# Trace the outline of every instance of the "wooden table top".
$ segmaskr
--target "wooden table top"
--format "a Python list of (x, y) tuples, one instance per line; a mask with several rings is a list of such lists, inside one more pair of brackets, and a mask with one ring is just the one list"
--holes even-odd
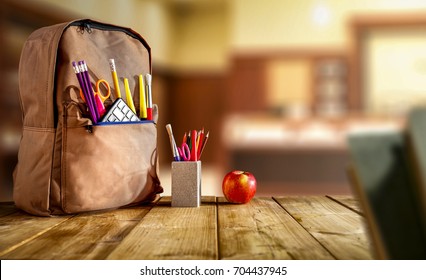
[(348, 196), (285, 196), (281, 197), (257, 197), (247, 204), (230, 204), (222, 197), (203, 197), (201, 206), (197, 208), (172, 208), (170, 197), (162, 197), (156, 204), (99, 212), (46, 218), (31, 216), (16, 209), (13, 203), (0, 203), (0, 259), (162, 259), (193, 259), (197, 260), (216, 259), (373, 259), (372, 248), (362, 214), (356, 200)]

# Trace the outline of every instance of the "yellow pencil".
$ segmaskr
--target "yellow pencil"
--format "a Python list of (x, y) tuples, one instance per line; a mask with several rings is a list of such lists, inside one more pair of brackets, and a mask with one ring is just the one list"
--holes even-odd
[(140, 107), (140, 116), (138, 116), (142, 119), (146, 119), (147, 118), (147, 114), (145, 96), (145, 88), (143, 80), (143, 75), (139, 75), (139, 87), (140, 101), (139, 99)]
[(134, 113), (136, 114), (136, 112), (135, 108), (131, 94), (131, 92), (129, 86), (128, 79), (126, 78), (124, 78), (124, 83), (126, 96), (127, 104)]
[(117, 97), (116, 95), (117, 98), (121, 98), (121, 94), (120, 89), (118, 78), (116, 70), (115, 63), (114, 59), (109, 59), (109, 63), (112, 76), (116, 93)]

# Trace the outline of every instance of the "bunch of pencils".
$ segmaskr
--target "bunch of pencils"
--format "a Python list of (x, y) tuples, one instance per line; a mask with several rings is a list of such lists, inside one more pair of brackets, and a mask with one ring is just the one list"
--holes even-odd
[(188, 147), (191, 152), (191, 160), (200, 160), (203, 151), (207, 141), (209, 137), (209, 130), (206, 134), (203, 127), (203, 129), (201, 130), (196, 130), (188, 131), (190, 132), (184, 134), (182, 142), (182, 146), (184, 146), (185, 142), (188, 146)]
[(171, 126), (169, 123), (166, 127), (169, 137), (173, 155), (175, 161), (196, 161), (200, 160), (203, 151), (205, 147), (209, 137), (209, 132), (205, 133), (204, 128), (201, 130), (192, 130), (187, 133), (185, 133), (183, 137), (181, 146), (177, 148), (174, 138)]
[(84, 60), (77, 63), (73, 61), (72, 65), (85, 98), (89, 111), (92, 121), (96, 124), (100, 118), (100, 114), (98, 110), (93, 89), (91, 85), (89, 76), (88, 69), (86, 62)]

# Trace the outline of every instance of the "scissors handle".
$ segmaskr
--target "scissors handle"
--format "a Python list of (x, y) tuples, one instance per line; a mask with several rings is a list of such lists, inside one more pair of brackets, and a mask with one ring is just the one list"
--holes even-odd
[[(103, 103), (105, 102), (105, 100), (109, 98), (111, 93), (109, 84), (106, 80), (102, 79), (99, 79), (96, 84), (96, 88), (95, 95), (98, 95)], [(100, 89), (101, 84), (105, 85), (104, 86), (107, 90), (106, 95), (103, 95)]]
[[(111, 92), (109, 84), (106, 80), (102, 79), (101, 79), (97, 81), (96, 86), (94, 93), (94, 95), (99, 97), (103, 104), (110, 96)], [(107, 89), (106, 95), (103, 95), (100, 89), (101, 84), (102, 82), (103, 86)], [(80, 89), (80, 97), (81, 97), (83, 101), (87, 103), (84, 96), (82, 89)]]
[(181, 159), (183, 159), (185, 161), (189, 161), (191, 157), (191, 153), (189, 147), (186, 143), (183, 143), (181, 147), (179, 148), (178, 149)]

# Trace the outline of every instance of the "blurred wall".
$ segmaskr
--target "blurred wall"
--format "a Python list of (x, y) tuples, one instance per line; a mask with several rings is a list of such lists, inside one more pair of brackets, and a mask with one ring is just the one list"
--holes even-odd
[(230, 18), (229, 9), (226, 1), (220, 0), (216, 2), (212, 1), (212, 4), (198, 7), (196, 6), (180, 6), (176, 8), (174, 15), (175, 24), (174, 35), (174, 43), (170, 58), (170, 66), (174, 69), (180, 71), (206, 71), (215, 72), (224, 71), (228, 65)]
[(153, 59), (155, 63), (176, 69), (226, 69), (232, 53), (248, 51), (264, 51), (285, 48), (309, 47), (322, 48), (347, 48), (350, 41), (349, 21), (356, 15), (380, 13), (400, 13), (413, 11), (417, 12), (426, 11), (426, 2), (419, 0), (374, 0), (343, 1), (329, 0), (305, 0), (301, 1), (275, 0), (260, 1), (254, 0), (189, 0), (185, 1), (175, 0), (70, 0), (66, 1), (50, 0), (25, 0), (29, 2), (48, 4), (84, 17), (93, 18), (131, 27), (143, 35), (153, 48)]
[(375, 13), (416, 11), (417, 12), (426, 11), (426, 2), (419, 0), (364, 0), (350, 1), (328, 0), (305, 0), (301, 1), (277, 0), (258, 1), (254, 0), (231, 0), (231, 46), (233, 50), (276, 48), (301, 47), (311, 46), (319, 48), (324, 47), (347, 47), (349, 36), (348, 22), (354, 15), (371, 14)]
[(366, 96), (366, 110), (371, 113), (385, 115), (393, 115), (404, 114), (413, 106), (426, 105), (426, 31), (424, 26), (406, 28), (408, 27), (391, 28), (377, 28), (366, 33), (363, 46), (365, 57), (365, 64), (361, 72), (365, 83), (364, 91)]

